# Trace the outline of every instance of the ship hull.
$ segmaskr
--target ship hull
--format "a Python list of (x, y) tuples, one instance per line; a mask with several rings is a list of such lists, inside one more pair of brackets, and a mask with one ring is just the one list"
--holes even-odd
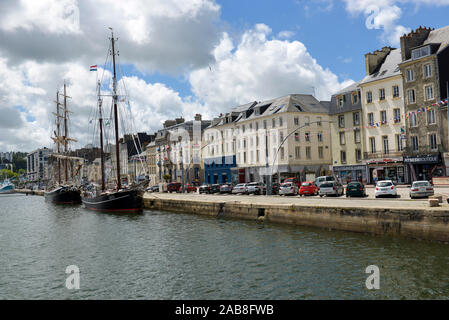
[(8, 185), (6, 186), (0, 187), (0, 194), (9, 194), (14, 193), (14, 187), (12, 185)]
[(87, 209), (95, 211), (107, 212), (128, 213), (136, 213), (142, 211), (142, 198), (138, 190), (128, 190), (126, 191), (122, 191), (105, 194), (95, 197), (82, 197), (82, 202)]
[(70, 187), (60, 187), (56, 189), (48, 192), (44, 193), (45, 200), (52, 203), (57, 204), (81, 204), (81, 198), (80, 191), (74, 188)]

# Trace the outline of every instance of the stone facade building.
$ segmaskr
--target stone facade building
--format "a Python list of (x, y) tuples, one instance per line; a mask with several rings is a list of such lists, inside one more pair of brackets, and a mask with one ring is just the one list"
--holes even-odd
[(156, 173), (156, 179), (157, 183), (166, 182), (182, 182), (183, 176), (185, 183), (196, 184), (201, 184), (204, 179), (204, 169), (201, 164), (201, 146), (203, 130), (211, 124), (211, 120), (202, 120), (201, 114), (197, 114), (193, 120), (185, 122), (183, 118), (178, 118), (174, 120), (166, 120), (163, 129), (157, 131), (155, 139), (156, 164), (157, 168)]
[(447, 154), (449, 146), (448, 137), (448, 110), (447, 103), (440, 102), (448, 97), (449, 87), (449, 26), (435, 30), (421, 27), (401, 37), (401, 45), (402, 61), (399, 65), (403, 78), (403, 93), (405, 98), (406, 130), (407, 145), (404, 154), (404, 162), (408, 167), (410, 181), (421, 180), (429, 180), (435, 176), (448, 175), (449, 158)]
[[(312, 180), (317, 176), (328, 173), (331, 165), (331, 145), (329, 121), (329, 102), (320, 102), (311, 95), (295, 94), (285, 96), (270, 100), (256, 103), (250, 103), (233, 110), (239, 114), (233, 119), (232, 112), (218, 119), (223, 125), (215, 125), (207, 131), (206, 138), (207, 146), (203, 155), (205, 162), (219, 158), (236, 156), (236, 168), (231, 168), (231, 181), (235, 183), (254, 182), (260, 181), (266, 182), (271, 175), (273, 183), (288, 177), (296, 177), (302, 180)], [(211, 181), (205, 178), (212, 183), (220, 182), (220, 176), (216, 173)], [(231, 118), (231, 122), (225, 123), (227, 117)]]
[(330, 125), (332, 142), (332, 168), (335, 175), (339, 177), (342, 182), (358, 180), (367, 181), (367, 175), (366, 166), (363, 162), (363, 155), (365, 150), (362, 109), (359, 81), (341, 90), (332, 96), (330, 104), (329, 114), (332, 122)]
[(401, 50), (385, 47), (380, 50), (365, 55), (366, 71), (366, 76), (360, 83), (362, 102), (365, 146), (364, 161), (367, 167), (367, 183), (373, 183), (380, 180), (391, 180), (400, 185), (408, 182), (407, 174), (403, 159), (405, 126), (404, 117), (404, 101), (401, 72), (398, 65), (401, 61)]

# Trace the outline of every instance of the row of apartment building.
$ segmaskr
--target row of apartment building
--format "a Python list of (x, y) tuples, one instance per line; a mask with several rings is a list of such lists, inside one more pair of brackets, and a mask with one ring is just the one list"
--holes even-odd
[[(386, 47), (365, 55), (365, 77), (333, 95), (329, 101), (318, 101), (313, 95), (293, 94), (265, 101), (254, 101), (235, 107), (211, 120), (203, 120), (199, 113), (190, 122), (180, 118), (165, 121), (163, 128), (150, 135), (138, 133), (141, 146), (136, 146), (129, 137), (124, 137), (120, 143), (121, 162), (121, 178), (130, 182), (146, 175), (150, 180), (150, 185), (172, 181), (200, 184), (229, 182), (238, 183), (269, 180), (276, 182), (287, 177), (298, 177), (301, 181), (313, 180), (316, 176), (334, 174), (343, 182), (351, 180), (363, 180), (366, 184), (382, 179), (391, 179), (400, 184), (418, 180), (449, 176), (448, 98), (449, 92), (449, 27), (434, 30), (421, 27), (400, 38), (401, 48)], [(95, 159), (87, 171), (90, 182), (100, 180), (99, 159)], [(37, 154), (30, 153), (28, 168), (33, 175), (41, 166), (36, 162)], [(106, 160), (106, 173), (113, 171), (115, 148), (111, 148), (110, 156)]]
[[(329, 101), (319, 101), (311, 95), (293, 94), (266, 101), (254, 101), (234, 108), (211, 121), (200, 121), (201, 134), (194, 139), (191, 135), (188, 146), (183, 146), (181, 140), (168, 139), (169, 133), (187, 125), (175, 120), (166, 122), (163, 129), (156, 133), (156, 139), (149, 144), (146, 153), (150, 176), (154, 183), (170, 180), (180, 182), (184, 171), (188, 182), (196, 181), (210, 183), (265, 181), (270, 175), (274, 182), (282, 178), (295, 176), (303, 180), (310, 180), (316, 176), (333, 173), (343, 181), (362, 180), (368, 184), (380, 179), (391, 179), (399, 183), (409, 183), (416, 180), (449, 175), (448, 109), (447, 105), (449, 73), (449, 27), (434, 30), (420, 27), (400, 38), (401, 48), (386, 47), (365, 55), (366, 76), (350, 86), (334, 94)], [(197, 160), (193, 165), (188, 165), (189, 155), (194, 155)]]

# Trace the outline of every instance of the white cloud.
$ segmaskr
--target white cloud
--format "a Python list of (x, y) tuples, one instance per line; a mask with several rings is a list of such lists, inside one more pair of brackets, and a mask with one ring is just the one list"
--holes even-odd
[(382, 41), (391, 45), (396, 46), (400, 46), (400, 37), (404, 34), (410, 32), (411, 29), (398, 23), (403, 13), (399, 5), (404, 4), (412, 4), (417, 6), (424, 5), (429, 5), (444, 6), (449, 5), (449, 0), (438, 0), (434, 1), (428, 0), (345, 0), (347, 11), (354, 15), (362, 14), (366, 17), (365, 24), (368, 29), (382, 29), (381, 37)]
[(294, 36), (295, 34), (294, 32), (286, 30), (279, 32), (277, 36), (278, 38), (283, 39), (288, 39)]
[(241, 104), (256, 100), (268, 99), (292, 93), (313, 93), (314, 88), (319, 99), (328, 100), (333, 92), (349, 84), (352, 80), (341, 83), (336, 75), (321, 66), (317, 62), (308, 52), (304, 44), (298, 41), (279, 40), (275, 38), (268, 40), (272, 30), (264, 24), (258, 24), (252, 29), (245, 32), (235, 49), (227, 33), (223, 34), (222, 40), (215, 51), (215, 60), (210, 69), (206, 67), (192, 72), (189, 78), (193, 92), (200, 101), (206, 105), (217, 114)]
[[(20, 0), (11, 5), (4, 18), (0, 20), (0, 28), (10, 32), (19, 29), (23, 29), (29, 31), (36, 28), (46, 32), (58, 34), (71, 33), (80, 33), (79, 12), (77, 0), (62, 0), (58, 1), (46, 0)], [(4, 4), (3, 10), (6, 6)]]
[(113, 27), (121, 45), (124, 62), (132, 63), (144, 71), (155, 71), (181, 73), (197, 67), (206, 65), (212, 58), (211, 51), (218, 42), (219, 34), (216, 29), (216, 23), (219, 19), (220, 7), (212, 0), (129, 0), (125, 1), (91, 0), (78, 1), (74, 0), (23, 0), (19, 2), (15, 0), (1, 0), (0, 5), (0, 53), (10, 58), (10, 64), (17, 64), (30, 59), (41, 62), (52, 62), (83, 61), (87, 64), (103, 62), (107, 47), (108, 27)]

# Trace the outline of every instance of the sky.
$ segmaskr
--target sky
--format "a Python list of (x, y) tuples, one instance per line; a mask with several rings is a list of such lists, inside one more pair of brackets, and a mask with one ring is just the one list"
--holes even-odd
[[(210, 119), (239, 105), (254, 101), (262, 101), (293, 93), (314, 94), (318, 100), (329, 100), (333, 93), (365, 77), (364, 54), (386, 46), (399, 47), (399, 36), (421, 26), (440, 28), (448, 25), (449, 0), (259, 0), (125, 0), (0, 0), (0, 151), (29, 151), (41, 147), (53, 147), (50, 137), (55, 127), (54, 118), (56, 91), (60, 91), (66, 81), (71, 124), (70, 135), (78, 140), (71, 148), (76, 149), (91, 143), (97, 144), (92, 123), (96, 108), (96, 80), (104, 79), (102, 90), (106, 95), (110, 85), (111, 73), (110, 64), (105, 64), (109, 46), (110, 26), (114, 31), (119, 52), (120, 72), (120, 94), (126, 95), (129, 101), (129, 109), (122, 107), (122, 114), (131, 112), (133, 120), (126, 126), (126, 130), (152, 133), (161, 128), (164, 120), (182, 116), (188, 121), (197, 113), (201, 113), (204, 119)], [(88, 66), (98, 64), (98, 72), (90, 72)]]

